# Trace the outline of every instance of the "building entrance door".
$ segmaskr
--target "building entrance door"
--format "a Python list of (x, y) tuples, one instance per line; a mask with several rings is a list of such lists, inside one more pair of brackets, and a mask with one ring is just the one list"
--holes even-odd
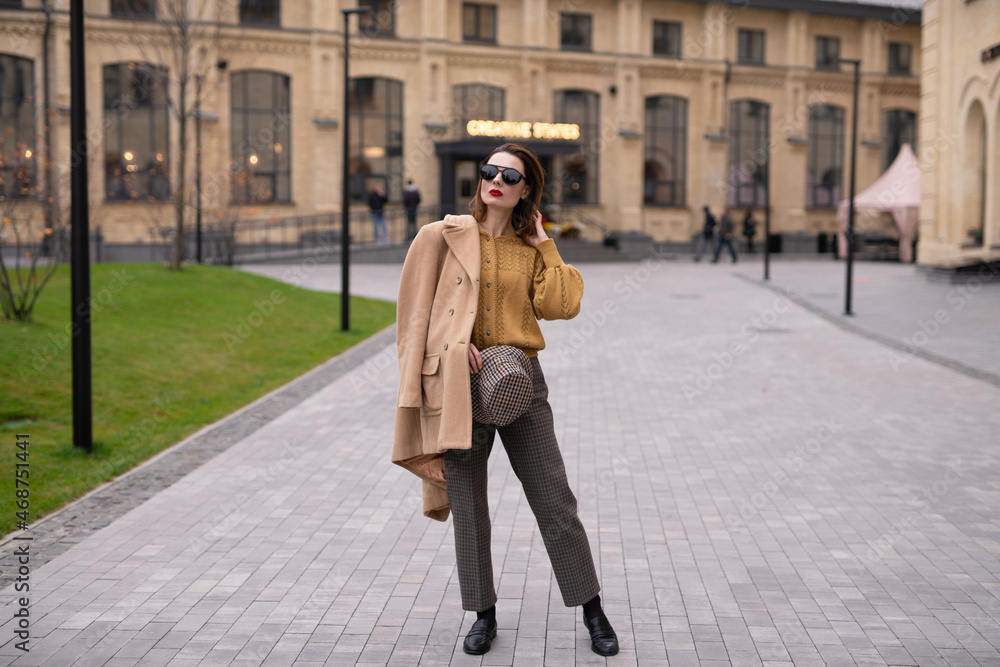
[(471, 200), (475, 193), (478, 183), (478, 162), (473, 160), (464, 159), (460, 159), (455, 161), (455, 177), (456, 209), (464, 212), (466, 204)]
[[(494, 139), (465, 141), (436, 144), (439, 158), (440, 189), (439, 202), (442, 214), (451, 213), (465, 214), (469, 212), (468, 205), (475, 195), (479, 180), (478, 169), (480, 162), (498, 145)], [(548, 142), (535, 142), (525, 146), (537, 156), (546, 174), (546, 185), (542, 200), (543, 208), (552, 203), (560, 203), (560, 184), (561, 175), (552, 171), (560, 164), (556, 156), (578, 151), (579, 147), (575, 142), (552, 143)]]
[[(478, 170), (479, 160), (458, 159), (455, 163), (455, 188), (457, 209), (463, 209), (476, 193), (479, 177)], [(551, 172), (552, 160), (549, 156), (538, 157), (546, 175), (545, 193), (542, 198), (542, 207), (554, 202), (552, 195), (556, 188), (556, 183)]]

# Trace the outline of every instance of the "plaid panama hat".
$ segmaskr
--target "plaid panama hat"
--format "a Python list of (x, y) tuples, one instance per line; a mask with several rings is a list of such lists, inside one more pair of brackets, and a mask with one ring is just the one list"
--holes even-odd
[(503, 345), (491, 347), (481, 350), (483, 369), (471, 376), (472, 408), (473, 417), (476, 422), (506, 426), (522, 414), (529, 406), (533, 397), (532, 374), (532, 367), (526, 354), (518, 348)]

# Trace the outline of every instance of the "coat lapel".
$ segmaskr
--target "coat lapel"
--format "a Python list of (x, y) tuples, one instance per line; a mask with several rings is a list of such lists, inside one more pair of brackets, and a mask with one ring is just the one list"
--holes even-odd
[(479, 281), (481, 269), (480, 241), (478, 227), (472, 215), (463, 215), (461, 216), (448, 216), (443, 234), (445, 241), (471, 279), (475, 281)]

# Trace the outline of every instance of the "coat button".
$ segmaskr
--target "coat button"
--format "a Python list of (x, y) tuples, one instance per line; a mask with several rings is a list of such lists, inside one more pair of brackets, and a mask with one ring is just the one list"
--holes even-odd
[(444, 346), (444, 350), (447, 350), (448, 349), (448, 345), (447, 342)]
[(489, 306), (488, 305), (486, 310), (489, 311), (491, 310), (491, 307)]
[(488, 330), (486, 333), (487, 336), (490, 336), (491, 334), (490, 330), (489, 332)]
[(456, 284), (461, 284), (462, 280), (461, 276), (460, 278), (459, 276), (456, 281)]
[(491, 283), (487, 283), (487, 288), (490, 288), (491, 287)]
[(491, 259), (489, 258), (486, 259), (487, 263), (490, 263), (491, 261)]

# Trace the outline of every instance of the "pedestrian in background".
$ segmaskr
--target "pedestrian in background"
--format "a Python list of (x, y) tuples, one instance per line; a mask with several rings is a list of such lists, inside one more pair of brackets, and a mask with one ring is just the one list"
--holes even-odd
[(417, 208), (421, 201), (420, 193), (411, 178), (404, 190), (403, 199), (403, 203), (406, 210), (407, 220), (407, 240), (410, 241), (415, 237), (416, 233)]
[(706, 249), (711, 243), (714, 236), (714, 232), (717, 222), (708, 205), (703, 205), (704, 217), (703, 228), (698, 237), (696, 250), (693, 260), (699, 262)]
[(747, 208), (742, 223), (742, 234), (746, 240), (747, 250), (748, 253), (754, 253), (754, 237), (757, 223), (750, 208)]
[[(537, 354), (546, 345), (536, 319), (571, 319), (579, 313), (584, 283), (578, 270), (564, 263), (553, 240), (547, 237), (538, 208), (544, 187), (544, 170), (536, 157), (521, 145), (509, 143), (497, 147), (483, 163), (470, 215), (450, 216), (421, 228), (410, 247), (401, 273), (396, 336), (400, 371), (392, 460), (423, 478), (425, 515), (444, 521), (450, 512), (453, 518), (457, 567), (463, 609), (476, 612), (477, 618), (464, 641), (463, 650), (471, 655), (485, 655), (497, 633), (496, 594), (491, 549), (491, 525), (487, 488), (489, 458), (497, 432), (537, 521), (565, 606), (580, 606), (594, 652), (607, 657), (619, 651), (617, 636), (602, 609), (599, 582), (586, 531), (581, 521), (555, 434), (547, 386)], [(483, 350), (502, 345), (517, 347), (531, 362), (533, 393), (529, 407), (520, 416), (503, 426), (477, 422), (471, 412), (471, 375), (483, 372)]]
[(712, 262), (717, 264), (723, 245), (727, 246), (732, 256), (732, 263), (737, 263), (737, 255), (733, 245), (734, 223), (727, 209), (723, 208), (719, 223), (719, 237)]
[(368, 198), (368, 204), (371, 210), (371, 217), (373, 225), (373, 232), (375, 243), (380, 244), (388, 243), (388, 237), (384, 212), (384, 206), (388, 200), (384, 192), (383, 186), (381, 182), (376, 182), (373, 189)]

